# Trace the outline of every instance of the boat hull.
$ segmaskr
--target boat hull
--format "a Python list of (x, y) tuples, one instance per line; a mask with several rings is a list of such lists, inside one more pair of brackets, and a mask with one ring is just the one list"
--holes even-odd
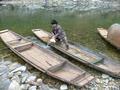
[[(9, 30), (7, 31), (6, 32), (5, 30), (0, 32), (0, 36), (3, 41), (7, 46), (8, 47), (16, 54), (28, 63), (30, 64), (39, 70), (48, 75), (60, 80), (76, 86), (81, 87), (85, 85), (94, 79), (94, 77), (89, 74), (75, 65), (71, 63), (67, 60), (52, 52), (43, 48), (42, 48), (34, 43), (33, 43), (25, 38)], [(8, 40), (9, 37), (12, 40)], [(15, 38), (18, 37), (19, 37), (19, 39)], [(15, 40), (12, 39), (14, 38)]]
[[(81, 46), (74, 44), (73, 45), (74, 47), (78, 47), (74, 49), (78, 49), (80, 51), (79, 55), (80, 53), (79, 57), (72, 53), (68, 51), (67, 51), (63, 48), (55, 44), (50, 44), (50, 46), (59, 51), (78, 61), (90, 67), (100, 71), (104, 73), (108, 74), (113, 77), (120, 78), (120, 69), (119, 71), (120, 67), (120, 63), (118, 62), (116, 62), (113, 60), (101, 54), (94, 53), (94, 52), (80, 45)], [(32, 32), (41, 40), (46, 43), (48, 43), (49, 39), (44, 38), (51, 35), (49, 34), (51, 33), (49, 33), (41, 29), (33, 29)], [(82, 57), (80, 55), (83, 55), (83, 53), (85, 53), (86, 57), (82, 58), (84, 57)], [(38, 31), (42, 31), (42, 33), (41, 37), (40, 34), (41, 32)], [(85, 58), (88, 56), (89, 59)], [(44, 31), (46, 34), (45, 36)], [(71, 45), (71, 43), (68, 44)], [(114, 61), (115, 63), (113, 64)], [(94, 57), (94, 61), (93, 59)], [(91, 60), (91, 63), (90, 61)]]

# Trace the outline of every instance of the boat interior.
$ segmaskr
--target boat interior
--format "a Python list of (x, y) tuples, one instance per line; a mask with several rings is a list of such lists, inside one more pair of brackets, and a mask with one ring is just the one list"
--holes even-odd
[[(70, 54), (75, 56), (79, 58), (82, 58), (80, 59), (90, 63), (94, 64), (100, 62), (102, 62), (103, 58), (100, 57), (94, 54), (90, 53), (82, 48), (78, 47), (76, 47), (76, 46), (71, 44), (70, 42), (69, 44), (69, 50), (65, 51), (67, 50), (63, 49), (64, 46), (61, 46), (57, 44), (58, 45), (53, 45), (58, 49), (60, 49), (64, 51), (69, 53)], [(47, 33), (47, 32), (40, 29), (34, 29), (32, 30), (38, 37), (39, 38), (42, 40), (47, 43), (49, 41), (50, 37), (50, 33)]]

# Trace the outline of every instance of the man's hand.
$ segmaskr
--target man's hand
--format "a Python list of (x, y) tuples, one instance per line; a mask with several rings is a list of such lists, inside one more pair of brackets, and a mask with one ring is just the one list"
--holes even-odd
[(50, 43), (56, 43), (55, 36), (52, 36), (51, 40), (50, 38)]

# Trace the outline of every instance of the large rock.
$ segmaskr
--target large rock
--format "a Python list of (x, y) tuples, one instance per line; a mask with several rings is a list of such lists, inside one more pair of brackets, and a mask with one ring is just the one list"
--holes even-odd
[(108, 36), (107, 37), (108, 39), (111, 43), (119, 48), (120, 48), (120, 24), (116, 24), (118, 23), (111, 25), (111, 26), (108, 30)]

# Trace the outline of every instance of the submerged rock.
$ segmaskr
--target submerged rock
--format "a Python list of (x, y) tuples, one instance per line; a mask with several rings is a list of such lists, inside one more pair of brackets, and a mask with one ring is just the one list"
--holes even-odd
[(28, 89), (31, 90), (37, 90), (37, 86), (32, 86)]
[(14, 80), (13, 79), (8, 89), (9, 90), (22, 90), (18, 82)]
[(10, 80), (6, 78), (0, 78), (0, 90), (8, 90), (10, 84)]
[(0, 76), (3, 75), (3, 74), (8, 72), (8, 67), (6, 65), (2, 64), (1, 66), (0, 64)]
[(31, 86), (28, 84), (23, 84), (20, 86), (22, 90), (29, 90), (27, 89)]

